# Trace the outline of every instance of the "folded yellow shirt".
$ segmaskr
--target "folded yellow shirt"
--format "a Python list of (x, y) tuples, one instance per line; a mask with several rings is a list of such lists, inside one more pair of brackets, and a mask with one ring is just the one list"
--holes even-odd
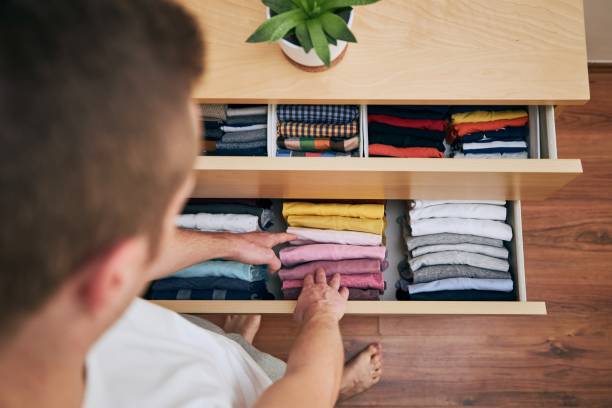
[(523, 110), (507, 110), (503, 111), (477, 111), (453, 114), (451, 117), (452, 123), (457, 124), (465, 123), (488, 122), (492, 121), (514, 119), (524, 117), (528, 115), (527, 111)]
[(290, 215), (287, 219), (288, 225), (294, 227), (300, 227), (337, 230), (365, 232), (377, 234), (382, 234), (384, 230), (384, 219), (371, 219), (350, 217), (336, 216), (297, 215)]
[(330, 216), (338, 216), (371, 219), (384, 219), (384, 204), (352, 204), (330, 203), (289, 202), (283, 203), (283, 214), (284, 218), (293, 215), (307, 215)]

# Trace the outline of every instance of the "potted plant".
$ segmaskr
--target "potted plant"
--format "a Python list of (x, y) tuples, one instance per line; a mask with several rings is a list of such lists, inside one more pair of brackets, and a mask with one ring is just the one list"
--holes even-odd
[(349, 42), (358, 42), (350, 30), (354, 13), (353, 6), (372, 4), (380, 0), (262, 0), (266, 8), (267, 19), (246, 41), (250, 43), (265, 42), (279, 42), (281, 48), (285, 55), (300, 66), (310, 69), (327, 69), (343, 54)]

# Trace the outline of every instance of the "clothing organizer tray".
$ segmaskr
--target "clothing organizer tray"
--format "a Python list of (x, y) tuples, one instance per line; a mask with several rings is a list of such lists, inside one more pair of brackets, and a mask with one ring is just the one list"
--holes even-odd
[[(386, 214), (387, 224), (385, 233), (389, 266), (383, 274), (388, 285), (380, 301), (348, 301), (347, 314), (368, 315), (434, 314), (547, 314), (544, 302), (528, 302), (526, 289), (520, 201), (509, 202), (507, 221), (513, 228), (513, 238), (508, 247), (510, 254), (509, 260), (513, 277), (517, 300), (500, 302), (462, 301), (453, 302), (445, 301), (395, 301), (395, 283), (399, 277), (397, 264), (403, 258), (400, 228), (396, 220), (404, 211), (404, 201), (389, 201), (386, 205)], [(289, 314), (293, 312), (296, 301), (274, 300), (251, 300), (237, 301), (215, 300), (207, 301), (185, 300), (155, 301), (154, 302), (181, 313), (276, 314)], [(272, 291), (278, 293), (276, 278), (270, 278), (268, 285)], [(282, 230), (282, 224), (276, 223), (276, 231)]]
[[(198, 157), (195, 166), (197, 182), (193, 197), (240, 198), (262, 197), (271, 198), (388, 199), (544, 199), (578, 176), (582, 171), (580, 160), (564, 159), (557, 158), (554, 110), (553, 106), (530, 106), (530, 159), (406, 159), (392, 158), (258, 157)], [(275, 106), (271, 104), (268, 115), (268, 155), (274, 156), (276, 131)], [(361, 106), (361, 134), (363, 154), (367, 156), (367, 107)]]

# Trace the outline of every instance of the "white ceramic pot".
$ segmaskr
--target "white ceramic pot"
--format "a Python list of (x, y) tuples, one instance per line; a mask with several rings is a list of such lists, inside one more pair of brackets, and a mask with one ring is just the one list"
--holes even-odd
[[(294, 44), (282, 38), (278, 43), (287, 57), (299, 64), (308, 67), (322, 67), (324, 64), (312, 48), (307, 54), (302, 47)], [(344, 50), (348, 45), (349, 42), (338, 40), (336, 46), (329, 44), (330, 54), (330, 61), (332, 62), (341, 55)], [(351, 28), (354, 16), (354, 8), (350, 13), (349, 19), (347, 23), (348, 27)], [(270, 9), (266, 7), (266, 15), (267, 19), (271, 19)]]

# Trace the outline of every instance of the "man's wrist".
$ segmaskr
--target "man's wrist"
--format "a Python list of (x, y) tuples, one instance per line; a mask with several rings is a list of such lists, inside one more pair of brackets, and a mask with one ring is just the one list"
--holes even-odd
[(330, 310), (326, 304), (322, 302), (316, 302), (308, 306), (309, 307), (304, 311), (303, 318), (303, 322), (304, 324), (312, 322), (316, 322), (324, 324), (330, 324), (337, 325), (339, 321), (337, 314)]
[(215, 233), (214, 238), (216, 242), (218, 258), (235, 259), (239, 255), (240, 251), (239, 245), (236, 242), (235, 236), (230, 233)]

